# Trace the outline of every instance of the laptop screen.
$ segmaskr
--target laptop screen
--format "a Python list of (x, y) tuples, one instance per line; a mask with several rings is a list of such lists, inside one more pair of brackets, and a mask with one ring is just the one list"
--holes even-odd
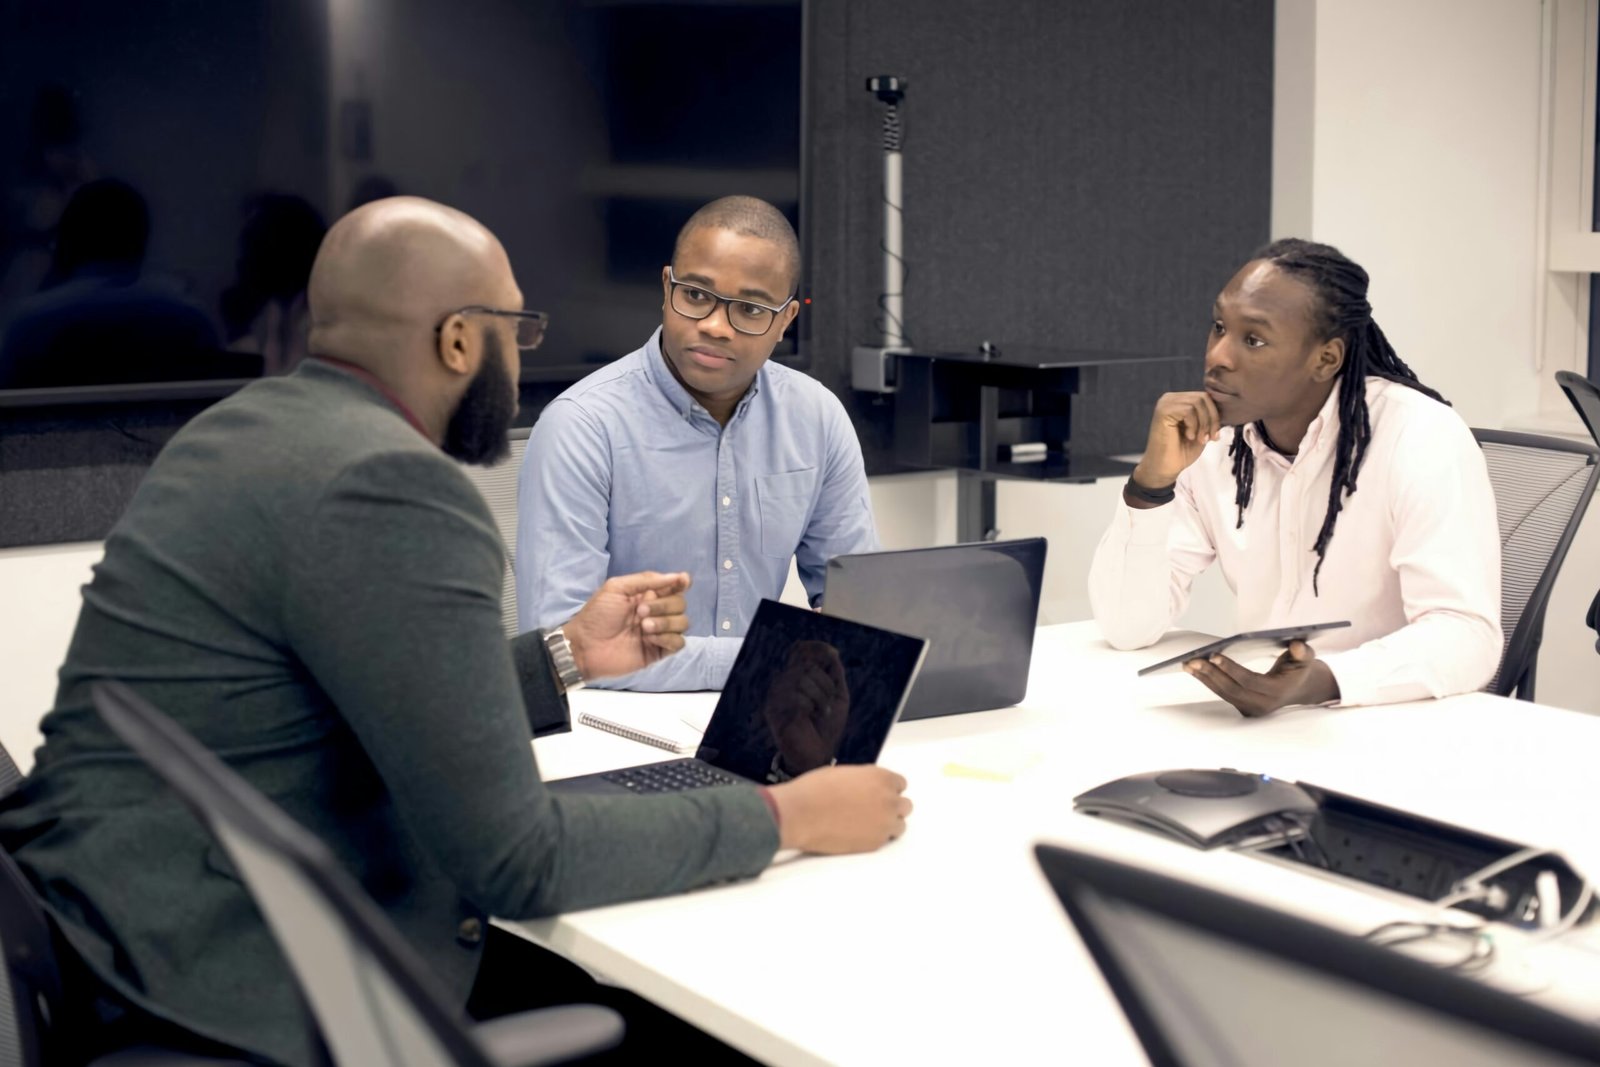
[(779, 781), (831, 763), (869, 764), (875, 762), (918, 669), (926, 644), (923, 640), (767, 600), (761, 603), (731, 671), (697, 754), (699, 758), (726, 771), (759, 782)]
[(1449, 1064), (1453, 1067), (1549, 1067), (1598, 1062), (1600, 1032), (1494, 988), (1293, 917), (1109, 861), (1042, 845), (1039, 860), (1154, 1062), (1199, 1067), (1330, 1067), (1384, 1063)]
[(1004, 707), (1019, 703), (1026, 692), (1046, 551), (1043, 537), (1003, 542), (984, 542), (836, 557), (828, 563), (823, 610), (832, 615), (923, 637), (929, 641), (928, 659), (909, 698), (906, 719)]

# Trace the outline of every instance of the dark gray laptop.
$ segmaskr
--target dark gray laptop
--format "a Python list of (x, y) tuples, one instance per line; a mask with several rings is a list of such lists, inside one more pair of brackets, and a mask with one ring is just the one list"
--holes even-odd
[(929, 642), (927, 660), (909, 697), (902, 718), (913, 719), (1005, 707), (1018, 703), (1026, 692), (1047, 547), (1044, 537), (840, 556), (828, 561), (822, 611), (827, 614), (922, 637)]
[(554, 792), (661, 793), (743, 782), (776, 783), (826, 764), (874, 764), (917, 674), (927, 645), (924, 640), (764, 599), (754, 617), (694, 758), (657, 762), (603, 773), (550, 781)]
[(1297, 917), (1132, 866), (1064, 848), (1038, 846), (1037, 859), (1155, 1067), (1366, 1067), (1379, 1064), (1447, 1064), (1451, 1067), (1541, 1067), (1600, 1063), (1600, 1029), (1479, 981)]

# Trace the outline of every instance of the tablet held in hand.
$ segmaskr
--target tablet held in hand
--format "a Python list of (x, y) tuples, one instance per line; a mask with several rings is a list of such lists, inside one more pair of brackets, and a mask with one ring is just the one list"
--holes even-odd
[(1279, 653), (1293, 641), (1309, 641), (1316, 633), (1351, 626), (1350, 622), (1346, 620), (1245, 632), (1216, 640), (1139, 670), (1136, 674), (1143, 676), (1181, 668), (1183, 664), (1195, 659), (1206, 659), (1215, 654), (1226, 652), (1228, 656), (1238, 662), (1254, 656)]

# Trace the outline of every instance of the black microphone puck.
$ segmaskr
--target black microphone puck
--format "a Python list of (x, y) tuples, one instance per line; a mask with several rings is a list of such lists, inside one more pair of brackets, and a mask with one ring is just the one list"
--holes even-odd
[(1162, 773), (1154, 779), (1157, 785), (1173, 793), (1184, 796), (1207, 798), (1222, 798), (1248, 795), (1258, 790), (1260, 782), (1257, 776), (1236, 771), (1214, 770), (1180, 770)]

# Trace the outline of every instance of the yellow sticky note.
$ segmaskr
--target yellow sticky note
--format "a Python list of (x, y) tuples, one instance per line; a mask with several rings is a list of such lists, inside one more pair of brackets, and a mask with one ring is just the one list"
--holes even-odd
[(1038, 752), (994, 756), (969, 762), (949, 762), (944, 765), (943, 772), (946, 776), (991, 781), (1006, 782), (1039, 763), (1042, 757)]

